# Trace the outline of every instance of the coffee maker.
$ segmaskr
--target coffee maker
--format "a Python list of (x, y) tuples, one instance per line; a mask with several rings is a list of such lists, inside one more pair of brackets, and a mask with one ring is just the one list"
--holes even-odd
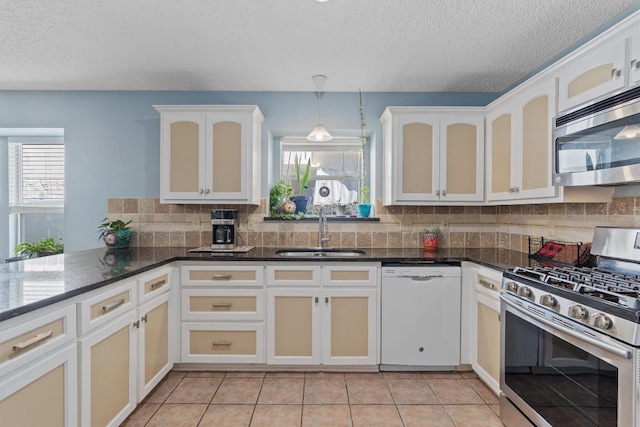
[(229, 209), (215, 209), (211, 211), (212, 237), (212, 243), (211, 245), (213, 249), (233, 249), (236, 245), (236, 236), (238, 224), (238, 214), (237, 210)]

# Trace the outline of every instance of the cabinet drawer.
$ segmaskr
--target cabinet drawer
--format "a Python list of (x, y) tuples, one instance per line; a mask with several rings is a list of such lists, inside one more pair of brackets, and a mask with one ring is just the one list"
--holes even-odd
[(182, 318), (186, 320), (231, 320), (235, 321), (242, 320), (264, 320), (264, 289), (186, 289), (182, 291)]
[(209, 286), (213, 285), (218, 286), (263, 286), (263, 267), (259, 266), (235, 266), (231, 267), (223, 266), (197, 267), (182, 267), (182, 286)]
[(501, 286), (501, 281), (494, 278), (489, 277), (485, 275), (478, 273), (476, 279), (476, 288), (479, 290), (486, 290), (498, 294)]
[(138, 294), (139, 302), (144, 302), (153, 298), (156, 296), (168, 291), (171, 286), (171, 276), (172, 268), (167, 268), (163, 269), (155, 270), (153, 272), (139, 277), (138, 282), (138, 288), (139, 292)]
[(267, 282), (269, 285), (286, 286), (296, 286), (305, 285), (320, 286), (320, 266), (304, 266), (294, 265), (290, 266), (285, 265), (281, 266), (267, 266)]
[(75, 305), (72, 304), (65, 308), (41, 315), (12, 327), (0, 331), (0, 377), (24, 365), (33, 361), (60, 346), (72, 341), (76, 336), (76, 314)]
[(233, 324), (213, 323), (184, 323), (182, 327), (182, 362), (194, 362), (243, 363), (265, 363), (264, 340), (264, 323)]
[(123, 313), (137, 305), (137, 296), (135, 290), (136, 281), (129, 281), (122, 284), (104, 288), (105, 290), (81, 302), (80, 303), (80, 335), (83, 335), (101, 325), (109, 321), (118, 317)]
[(376, 266), (325, 266), (323, 269), (323, 284), (327, 286), (338, 285), (342, 286), (346, 285), (353, 286), (366, 286), (375, 287), (377, 284), (378, 271)]

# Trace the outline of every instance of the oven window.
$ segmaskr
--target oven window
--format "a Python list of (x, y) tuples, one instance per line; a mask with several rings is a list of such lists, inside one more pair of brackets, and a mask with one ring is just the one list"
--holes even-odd
[(632, 116), (579, 132), (574, 133), (556, 140), (557, 150), (556, 169), (558, 173), (583, 172), (632, 165), (640, 163), (640, 114)]
[(617, 427), (618, 372), (616, 367), (545, 331), (506, 311), (505, 338), (505, 383), (510, 388), (551, 425), (567, 427), (576, 426), (584, 426)]

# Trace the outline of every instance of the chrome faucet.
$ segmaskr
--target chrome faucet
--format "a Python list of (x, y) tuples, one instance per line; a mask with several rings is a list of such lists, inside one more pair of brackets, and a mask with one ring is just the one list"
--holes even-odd
[(325, 247), (325, 242), (330, 241), (331, 237), (329, 234), (327, 218), (324, 205), (320, 205), (319, 219), (318, 242), (318, 248)]

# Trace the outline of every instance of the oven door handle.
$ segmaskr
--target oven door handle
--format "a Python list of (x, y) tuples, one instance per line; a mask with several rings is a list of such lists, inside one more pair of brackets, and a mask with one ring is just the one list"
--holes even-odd
[(552, 322), (546, 319), (539, 317), (534, 317), (525, 309), (513, 303), (502, 296), (500, 298), (504, 303), (518, 311), (556, 330), (564, 333), (582, 341), (584, 341), (601, 349), (617, 355), (626, 359), (631, 359), (631, 352), (613, 345), (602, 342), (592, 338), (587, 335), (581, 334), (569, 329), (562, 329)]

